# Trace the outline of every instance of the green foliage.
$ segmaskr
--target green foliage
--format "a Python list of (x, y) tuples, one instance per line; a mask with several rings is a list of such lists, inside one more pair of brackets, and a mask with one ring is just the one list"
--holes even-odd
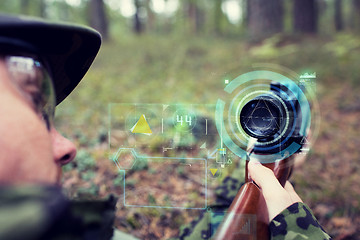
[(185, 175), (185, 168), (182, 166), (180, 166), (176, 168), (176, 171), (178, 175), (183, 176)]
[(77, 168), (79, 172), (82, 172), (92, 170), (96, 165), (95, 159), (91, 156), (92, 155), (85, 150), (81, 149), (77, 152), (77, 153), (75, 161), (76, 161)]
[(74, 170), (74, 164), (70, 163), (68, 164), (67, 164), (63, 166), (62, 167), (62, 171), (67, 172), (72, 170), (73, 168)]
[(148, 162), (146, 158), (138, 158), (133, 166), (132, 165), (131, 172), (133, 172), (138, 171), (146, 169), (148, 169)]
[(155, 208), (144, 208), (138, 211), (140, 212), (140, 213), (151, 218), (155, 218), (160, 216), (161, 215), (163, 211), (159, 209)]
[(153, 175), (157, 173), (157, 170), (153, 168), (149, 168), (148, 172)]
[(156, 205), (156, 199), (153, 195), (149, 193), (148, 196), (148, 203), (151, 205)]
[(190, 194), (189, 199), (193, 200), (191, 201), (195, 201), (199, 199), (200, 199), (200, 197), (198, 193), (197, 192), (193, 192), (191, 193)]
[(178, 213), (179, 212), (174, 211), (171, 217), (171, 223), (170, 227), (175, 228), (173, 229), (177, 229), (181, 226), (185, 224), (183, 224), (185, 220), (185, 219), (183, 215)]
[(329, 52), (341, 60), (346, 60), (351, 54), (351, 52), (355, 50), (360, 48), (360, 42), (358, 36), (353, 35), (349, 34), (340, 34), (336, 35), (335, 40), (328, 43), (324, 46), (325, 50)]
[(257, 58), (270, 59), (272, 59), (286, 56), (286, 55), (294, 53), (298, 51), (298, 46), (294, 44), (286, 44), (288, 45), (278, 47), (278, 46), (281, 42), (282, 36), (283, 35), (279, 34), (264, 40), (264, 41), (262, 45), (255, 47), (254, 47), (250, 50), (250, 54)]
[(81, 174), (81, 178), (85, 181), (89, 181), (93, 179), (96, 175), (97, 174), (93, 171), (90, 170), (82, 173)]
[(166, 206), (170, 206), (171, 204), (171, 200), (170, 196), (166, 194), (163, 199), (164, 202)]
[(116, 177), (113, 181), (112, 184), (117, 187), (122, 186), (123, 186), (123, 184), (124, 178), (121, 176)]
[(77, 195), (79, 199), (92, 199), (96, 196), (98, 195), (99, 186), (96, 185), (92, 183), (90, 187), (79, 187), (77, 191)]
[(139, 181), (136, 179), (130, 179), (126, 180), (126, 186), (129, 187), (135, 187), (136, 185)]
[(130, 216), (126, 219), (127, 221), (132, 227), (132, 228), (137, 229), (141, 227), (141, 223), (134, 217), (136, 216)]

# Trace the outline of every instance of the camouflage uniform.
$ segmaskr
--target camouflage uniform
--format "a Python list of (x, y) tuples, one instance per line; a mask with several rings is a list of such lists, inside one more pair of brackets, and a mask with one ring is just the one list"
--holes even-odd
[[(295, 203), (283, 211), (272, 220), (269, 225), (269, 229), (272, 240), (295, 240), (310, 239), (323, 240), (331, 239), (330, 237), (319, 224), (309, 208), (309, 207), (302, 203)], [(216, 205), (211, 206), (212, 212), (205, 211), (201, 212), (196, 220), (192, 221), (189, 225), (182, 227), (178, 239), (183, 240), (194, 240), (209, 239), (213, 236), (221, 222), (225, 214), (224, 213), (231, 203), (240, 188), (242, 184), (237, 178), (231, 177), (226, 177), (220, 187), (216, 188)]]
[(316, 219), (308, 206), (304, 204), (299, 202), (294, 204), (290, 206), (275, 217), (270, 223), (269, 227), (271, 235), (272, 240), (311, 239), (315, 239), (324, 240), (331, 239), (329, 235), (325, 232)]
[(111, 239), (113, 234), (113, 224), (115, 216), (115, 208), (116, 200), (112, 197), (105, 201), (95, 201), (89, 202), (81, 201), (71, 202), (66, 199), (58, 187), (42, 186), (13, 187), (7, 186), (0, 186), (0, 239), (12, 240), (23, 239), (31, 240), (34, 239), (55, 240), (69, 239), (73, 240), (80, 239)]
[[(116, 200), (112, 197), (105, 201), (78, 201), (72, 202), (67, 200), (61, 192), (61, 189), (56, 187), (33, 187), (19, 187), (1, 186), (0, 191), (0, 239), (15, 240), (25, 239), (29, 240), (36, 239), (52, 240), (79, 239), (112, 239)], [(295, 203), (276, 216), (270, 224), (271, 239), (275, 240), (292, 239), (331, 239), (318, 223), (308, 207), (301, 203)], [(224, 213), (231, 203), (242, 183), (236, 179), (231, 177), (226, 177), (221, 186), (216, 189), (217, 199), (210, 212), (206, 211), (201, 212), (198, 219), (192, 222), (189, 226), (183, 227), (178, 238), (183, 240), (191, 239), (198, 240), (211, 238), (224, 217)], [(118, 232), (118, 239), (135, 239)]]

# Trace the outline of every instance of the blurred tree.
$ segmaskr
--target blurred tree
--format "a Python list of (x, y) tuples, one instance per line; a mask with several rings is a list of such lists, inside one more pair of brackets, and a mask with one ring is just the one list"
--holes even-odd
[(45, 0), (39, 0), (39, 16), (43, 18), (46, 18), (46, 5)]
[(334, 22), (336, 31), (340, 31), (343, 30), (343, 24), (342, 7), (342, 1), (340, 0), (335, 0), (334, 5)]
[(222, 2), (222, 0), (214, 0), (214, 30), (216, 34), (221, 34), (223, 31), (223, 13), (221, 8)]
[(152, 1), (151, 0), (147, 0), (145, 1), (146, 15), (147, 13), (146, 29), (150, 32), (154, 30), (155, 26), (154, 27), (156, 20), (156, 16), (152, 9), (151, 9), (150, 5)]
[(188, 20), (190, 31), (191, 33), (195, 34), (202, 30), (204, 23), (204, 17), (203, 13), (200, 8), (199, 3), (197, 0), (187, 0), (185, 3), (184, 8), (185, 6), (185, 12)]
[(293, 27), (295, 32), (304, 33), (316, 33), (317, 31), (318, 13), (318, 9), (316, 0), (294, 0), (293, 11)]
[(283, 19), (284, 13), (283, 4), (283, 0), (247, 0), (247, 8), (248, 12), (247, 18), (249, 34), (252, 40), (259, 40), (263, 39), (272, 35), (283, 31)]
[(90, 3), (90, 14), (88, 17), (91, 26), (97, 30), (101, 33), (104, 40), (107, 40), (109, 36), (108, 31), (108, 22), (104, 4), (103, 0), (90, 0), (89, 5)]
[(293, 6), (293, 2), (291, 1), (284, 1), (284, 27), (283, 31), (288, 33), (292, 32), (293, 26), (292, 27), (293, 19), (292, 10)]
[(243, 2), (245, 10), (243, 11), (244, 15), (244, 22), (247, 26), (249, 24), (249, 20), (250, 10), (251, 12), (250, 7), (250, 3), (249, 5), (250, 0), (243, 0)]
[(143, 28), (142, 23), (140, 18), (141, 4), (141, 0), (134, 0), (134, 6), (135, 4), (136, 11), (134, 15), (133, 24), (133, 31), (138, 34), (142, 33), (143, 32)]
[(29, 13), (29, 6), (30, 8), (29, 2), (30, 4), (29, 0), (21, 0), (20, 6), (21, 10), (21, 14), (28, 15)]
[(353, 0), (352, 3), (353, 6), (352, 11), (352, 18), (353, 16), (352, 23), (352, 28), (357, 31), (360, 31), (360, 0)]
[(247, 7), (248, 9), (248, 3), (246, 3), (250, 0), (240, 0), (239, 3), (240, 3), (241, 13), (240, 31), (241, 36), (242, 35), (247, 31), (248, 21), (248, 12)]
[(49, 17), (50, 17), (55, 20), (67, 21), (71, 21), (71, 10), (69, 5), (64, 1), (55, 1), (57, 2), (53, 2), (51, 7), (53, 11), (52, 12)]

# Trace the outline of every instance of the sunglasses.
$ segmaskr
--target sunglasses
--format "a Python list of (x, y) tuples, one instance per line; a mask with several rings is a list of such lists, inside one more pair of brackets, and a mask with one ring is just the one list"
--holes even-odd
[(11, 81), (34, 111), (44, 123), (49, 131), (53, 125), (53, 122), (55, 110), (55, 93), (50, 75), (43, 61), (41, 61), (32, 56), (14, 55), (5, 55), (4, 59)]

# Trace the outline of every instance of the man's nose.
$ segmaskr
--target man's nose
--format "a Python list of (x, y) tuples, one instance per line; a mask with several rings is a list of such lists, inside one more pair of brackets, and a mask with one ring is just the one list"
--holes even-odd
[(70, 162), (75, 159), (76, 153), (76, 149), (75, 145), (71, 141), (64, 137), (54, 128), (52, 128), (51, 132), (53, 149), (54, 157), (55, 162), (61, 165), (64, 165)]

